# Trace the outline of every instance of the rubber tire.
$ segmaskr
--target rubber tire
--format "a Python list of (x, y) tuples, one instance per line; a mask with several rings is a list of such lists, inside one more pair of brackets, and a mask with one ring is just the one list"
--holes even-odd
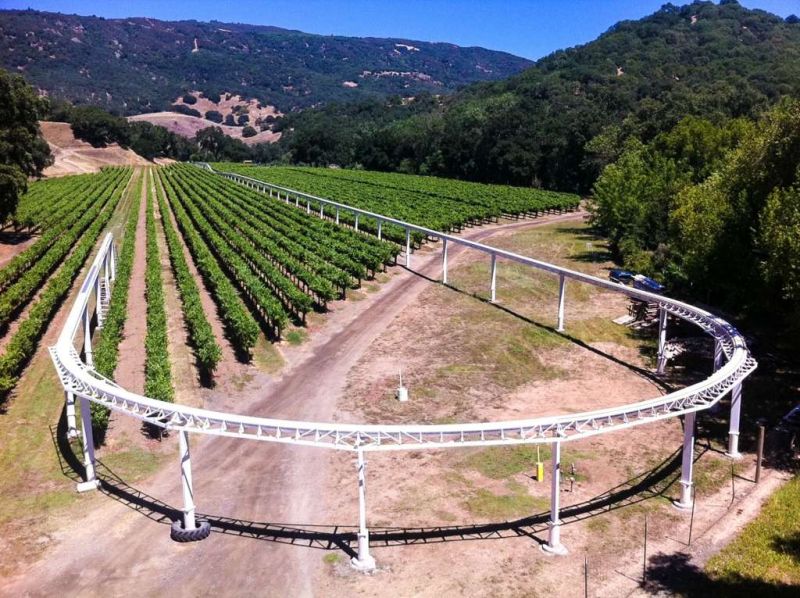
[(183, 529), (183, 522), (179, 520), (173, 522), (171, 528), (170, 536), (173, 541), (181, 543), (201, 541), (210, 535), (211, 531), (210, 525), (208, 521), (196, 521), (196, 529), (190, 530)]

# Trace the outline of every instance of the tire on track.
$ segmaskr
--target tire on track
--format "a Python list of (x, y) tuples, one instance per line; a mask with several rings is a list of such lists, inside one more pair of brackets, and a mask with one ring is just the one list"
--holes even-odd
[(177, 520), (172, 523), (170, 537), (173, 541), (181, 543), (194, 542), (202, 540), (206, 538), (210, 535), (211, 531), (210, 525), (208, 521), (197, 521), (195, 529), (189, 530), (184, 529), (182, 520)]

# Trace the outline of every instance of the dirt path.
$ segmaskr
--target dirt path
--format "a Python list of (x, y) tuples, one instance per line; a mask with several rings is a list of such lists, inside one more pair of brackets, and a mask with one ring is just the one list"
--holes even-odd
[[(275, 543), (255, 543), (229, 535), (214, 534), (210, 540), (192, 545), (177, 545), (170, 541), (167, 527), (108, 497), (100, 508), (93, 508), (59, 531), (56, 543), (42, 558), (0, 587), (3, 592), (43, 595), (56, 583), (65, 593), (123, 593), (135, 587), (140, 595), (217, 593), (246, 595), (261, 587), (277, 594), (313, 595), (313, 581), (322, 564), (319, 553)], [(287, 365), (279, 378), (246, 385), (239, 393), (227, 383), (209, 391), (211, 402), (235, 408), (239, 413), (310, 419), (336, 419), (335, 403), (346, 382), (348, 372), (381, 331), (431, 283), (423, 277), (393, 267), (390, 280), (366, 300), (345, 302), (326, 318), (325, 327), (302, 346), (285, 350)], [(332, 451), (243, 442), (217, 437), (192, 437), (195, 497), (199, 511), (263, 522), (289, 522), (295, 525), (324, 524), (325, 496), (316, 490), (325, 487)], [(181, 503), (176, 445), (174, 465), (139, 484), (136, 489), (179, 509)], [(469, 230), (463, 236), (478, 241), (505, 231), (583, 218), (582, 214), (574, 213)], [(425, 249), (412, 256), (415, 270), (433, 278), (439, 274), (440, 252)], [(137, 275), (136, 266), (145, 264), (138, 243), (134, 279), (143, 280), (143, 271)], [(451, 264), (463, 258), (464, 250), (453, 246), (450, 255)], [(175, 581), (180, 572), (191, 572), (191, 582)], [(175, 436), (164, 442), (177, 445)]]

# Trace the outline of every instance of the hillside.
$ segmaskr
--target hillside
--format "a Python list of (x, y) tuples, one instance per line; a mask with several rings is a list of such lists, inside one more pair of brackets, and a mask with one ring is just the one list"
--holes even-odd
[(154, 112), (129, 117), (128, 121), (137, 122), (143, 121), (165, 128), (171, 132), (187, 138), (193, 138), (200, 130), (210, 127), (218, 127), (227, 135), (250, 145), (260, 143), (272, 143), (280, 139), (282, 133), (275, 133), (269, 130), (262, 131), (251, 137), (242, 137), (243, 127), (222, 125), (204, 118), (176, 113), (170, 111)]
[(33, 11), (0, 10), (0, 66), (23, 74), (29, 82), (53, 96), (79, 103), (91, 103), (128, 115), (165, 110), (183, 92), (196, 89), (213, 99), (227, 92), (262, 101), (285, 112), (333, 101), (345, 101), (396, 94), (412, 96), (426, 90), (435, 93), (449, 92), (471, 82), (504, 78), (521, 70), (532, 62), (509, 54), (478, 48), (462, 48), (452, 44), (420, 42), (413, 40), (312, 35), (268, 26), (192, 21), (168, 22), (145, 18), (109, 19)]
[(315, 158), (344, 165), (360, 164), (368, 168), (436, 174), (466, 179), (587, 191), (602, 167), (632, 135), (646, 141), (689, 114), (713, 119), (755, 115), (783, 95), (800, 93), (800, 24), (796, 18), (783, 19), (763, 11), (745, 9), (733, 0), (722, 3), (698, 2), (681, 7), (668, 4), (654, 14), (641, 20), (620, 22), (593, 42), (546, 56), (524, 72), (505, 81), (475, 84), (421, 113), (413, 105), (386, 122), (388, 110), (330, 107), (295, 115), (283, 126), (295, 128), (295, 133), (284, 140), (292, 154), (314, 164)]
[(108, 166), (135, 165), (146, 165), (151, 163), (129, 149), (124, 149), (116, 144), (110, 144), (106, 147), (97, 148), (84, 141), (75, 138), (68, 123), (52, 122), (39, 122), (43, 138), (47, 141), (54, 159), (54, 163), (43, 171), (45, 177), (55, 177), (64, 175), (97, 172), (103, 167)]

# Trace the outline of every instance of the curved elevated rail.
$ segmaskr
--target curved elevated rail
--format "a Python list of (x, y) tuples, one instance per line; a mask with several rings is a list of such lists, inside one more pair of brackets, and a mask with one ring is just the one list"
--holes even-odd
[[(553, 443), (553, 488), (559, 483), (560, 442), (583, 438), (673, 417), (686, 416), (681, 499), (677, 506), (686, 507), (692, 505), (692, 457), (694, 438), (694, 414), (719, 402), (730, 391), (732, 396), (729, 454), (737, 456), (742, 382), (757, 366), (741, 334), (729, 323), (704, 310), (664, 296), (632, 288), (521, 255), (324, 199), (231, 173), (217, 173), (299, 207), (301, 199), (310, 213), (311, 201), (320, 207), (321, 216), (325, 206), (350, 212), (356, 217), (374, 218), (378, 223), (389, 223), (406, 229), (406, 264), (410, 267), (410, 233), (417, 232), (443, 241), (443, 279), (446, 283), (448, 242), (489, 254), (491, 261), (491, 297), (495, 300), (497, 258), (522, 264), (559, 276), (558, 329), (564, 330), (564, 300), (567, 280), (602, 288), (659, 305), (659, 371), (663, 372), (667, 359), (665, 350), (668, 315), (691, 322), (715, 339), (714, 371), (708, 378), (680, 390), (648, 400), (583, 413), (494, 422), (435, 425), (379, 424), (375, 425), (285, 420), (215, 411), (158, 401), (129, 391), (97, 373), (92, 366), (92, 314), (96, 312), (96, 323), (101, 327), (109, 293), (100, 290), (109, 289), (115, 274), (115, 254), (111, 233), (104, 238), (56, 344), (49, 351), (65, 391), (70, 434), (78, 435), (75, 419), (75, 397), (81, 399), (86, 480), (78, 489), (97, 488), (88, 401), (163, 428), (180, 432), (182, 469), (189, 468), (188, 433), (195, 433), (358, 452), (360, 489), (364, 484), (364, 452), (541, 443)], [(359, 558), (353, 564), (368, 569), (375, 564), (369, 555), (364, 495), (360, 494)], [(185, 528), (194, 529), (194, 510), (190, 470), (184, 472)], [(557, 491), (552, 491), (550, 549), (560, 553)], [(83, 349), (83, 358), (75, 344), (76, 334)]]

